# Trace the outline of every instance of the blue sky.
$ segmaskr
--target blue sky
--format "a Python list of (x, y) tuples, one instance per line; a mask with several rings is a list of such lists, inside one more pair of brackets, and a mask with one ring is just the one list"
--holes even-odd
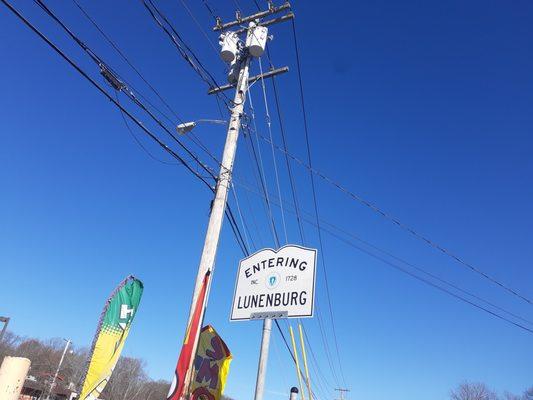
[[(532, 298), (533, 152), (533, 58), (531, 51), (533, 6), (531, 2), (391, 1), (353, 2), (294, 2), (315, 167), (522, 294)], [(1, 79), (0, 220), (0, 313), (12, 317), (12, 329), (23, 336), (70, 337), (78, 347), (89, 345), (105, 297), (124, 276), (133, 273), (145, 282), (145, 294), (124, 354), (145, 358), (151, 377), (170, 379), (180, 350), (195, 273), (208, 217), (210, 193), (181, 167), (152, 161), (132, 140), (118, 111), (2, 6)], [(324, 234), (324, 250), (344, 374), (351, 398), (448, 399), (449, 390), (463, 380), (484, 381), (497, 390), (519, 392), (531, 385), (532, 335), (443, 294)], [(81, 2), (184, 120), (219, 117), (215, 100), (206, 95), (206, 88), (153, 23), (140, 3), (121, 0), (112, 4)], [(530, 320), (532, 307), (503, 291), (317, 179), (320, 217)], [(241, 254), (226, 225), (221, 241), (207, 318), (226, 340), (235, 355), (226, 393), (240, 400), (253, 395), (261, 324), (228, 322), (235, 273)], [(289, 65), (290, 73), (277, 79), (290, 152), (305, 159), (304, 137), (290, 24), (272, 27), (271, 55), (276, 66)], [(158, 101), (70, 2), (50, 1), (49, 5), (101, 56), (154, 102)], [(242, 136), (236, 162), (236, 189), (246, 220), (259, 226), (251, 231), (258, 246), (273, 246), (261, 199), (241, 186), (245, 181), (255, 185), (252, 165)], [(160, 3), (179, 31), (221, 83), (225, 80), (223, 64), (178, 1)], [(266, 399), (276, 399), (297, 381), (279, 335), (274, 332)], [(31, 2), (14, 1), (16, 6), (101, 82), (94, 64)], [(328, 383), (323, 398), (333, 397), (334, 382), (316, 320), (305, 321), (314, 351)], [(314, 211), (307, 171), (293, 164), (301, 209)], [(225, 129), (205, 124), (195, 132), (216, 155), (221, 153)], [(251, 89), (259, 132), (267, 134), (260, 84)], [(201, 2), (190, 2), (190, 7), (208, 34), (212, 21)], [(211, 4), (228, 21), (236, 5), (228, 0), (211, 0)], [(282, 154), (277, 153), (284, 199), (289, 202), (290, 191)], [(262, 144), (270, 192), (275, 192), (269, 146)], [(271, 86), (267, 87), (276, 143), (281, 143)], [(321, 308), (327, 311), (323, 272), (319, 269), (318, 296)], [(286, 214), (290, 241), (299, 242), (294, 216)], [(318, 246), (318, 238), (312, 226), (305, 226), (308, 245)], [(152, 153), (167, 161), (166, 156), (134, 130)], [(250, 0), (238, 0), (246, 13), (255, 10)], [(334, 357), (331, 326), (327, 323), (327, 337)], [(282, 221), (276, 208), (278, 231)]]

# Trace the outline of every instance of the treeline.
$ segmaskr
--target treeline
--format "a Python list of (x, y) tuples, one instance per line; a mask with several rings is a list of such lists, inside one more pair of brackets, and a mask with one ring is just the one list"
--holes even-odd
[(451, 392), (450, 396), (451, 400), (533, 400), (533, 385), (520, 394), (515, 394), (507, 392), (500, 394), (498, 394), (490, 389), (485, 383), (476, 383), (466, 382), (461, 384)]
[[(31, 383), (45, 392), (50, 387), (50, 383), (59, 363), (65, 344), (62, 339), (54, 339), (43, 341), (31, 338), (23, 338), (8, 331), (0, 343), (0, 364), (5, 355), (24, 357), (30, 359), (32, 363), (29, 375), (36, 379)], [(101, 398), (108, 400), (158, 400), (165, 399), (169, 389), (170, 383), (163, 380), (153, 381), (146, 373), (144, 361), (136, 358), (126, 357), (121, 357)], [(500, 394), (496, 393), (483, 383), (464, 382), (450, 392), (450, 400), (533, 400), (533, 386), (518, 394), (506, 392)], [(85, 372), (89, 349), (85, 348), (72, 348), (72, 352), (67, 354), (60, 370), (57, 386), (62, 389), (69, 389), (79, 393), (81, 380)], [(222, 400), (232, 400), (227, 397)]]
[[(0, 343), (0, 364), (5, 356), (14, 356), (25, 357), (31, 360), (31, 367), (29, 375), (35, 379), (31, 383), (40, 390), (47, 392), (60, 360), (66, 342), (60, 339), (54, 339), (43, 341), (31, 338), (24, 338), (7, 331), (4, 338)], [(108, 400), (160, 400), (166, 398), (170, 386), (169, 382), (161, 380), (155, 381), (149, 378), (145, 369), (145, 362), (137, 358), (121, 357), (108, 384), (101, 398)], [(79, 393), (81, 380), (85, 372), (89, 348), (71, 348), (72, 352), (67, 353), (60, 370), (56, 386), (60, 389), (67, 389)]]

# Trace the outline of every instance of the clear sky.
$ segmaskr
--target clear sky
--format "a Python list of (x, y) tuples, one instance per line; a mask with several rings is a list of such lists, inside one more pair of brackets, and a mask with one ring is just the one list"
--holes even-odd
[[(311, 1), (294, 1), (313, 154), (315, 167), (509, 286), (532, 299), (533, 219), (533, 54), (533, 4), (529, 1)], [(0, 313), (12, 317), (11, 328), (18, 334), (42, 338), (69, 337), (78, 346), (89, 346), (104, 300), (118, 282), (131, 272), (145, 282), (144, 297), (124, 353), (145, 359), (151, 377), (170, 379), (178, 356), (207, 221), (211, 194), (182, 167), (154, 162), (131, 138), (118, 111), (1, 5), (0, 167)], [(333, 399), (335, 385), (349, 386), (351, 399), (447, 399), (450, 389), (464, 380), (483, 381), (499, 391), (519, 392), (532, 384), (533, 335), (504, 322), (409, 277), (324, 233), (324, 249), (345, 383), (337, 382), (329, 366), (316, 319), (305, 321), (314, 352), (327, 383), (320, 398)], [(206, 88), (149, 17), (139, 1), (80, 2), (117, 43), (184, 120), (220, 117), (215, 100), (206, 94)], [(533, 307), (496, 287), (318, 179), (316, 180), (321, 218), (532, 321)], [(240, 400), (253, 396), (261, 323), (228, 321), (236, 268), (241, 254), (228, 227), (224, 227), (206, 320), (220, 332), (235, 355), (226, 393)], [(289, 151), (306, 159), (292, 33), (289, 24), (272, 27), (274, 40), (269, 44), (275, 66), (289, 65), (291, 72), (277, 79)], [(49, 5), (99, 54), (161, 109), (157, 99), (87, 21), (71, 1), (49, 1)], [(260, 198), (242, 186), (245, 181), (257, 187), (245, 141), (241, 138), (236, 164), (236, 187), (243, 213), (257, 246), (274, 246)], [(176, 27), (220, 83), (225, 80), (224, 65), (179, 1), (159, 2)], [(282, 398), (297, 379), (278, 333), (274, 332), (266, 399)], [(95, 65), (31, 2), (14, 0), (15, 5), (102, 83)], [(293, 163), (298, 195), (304, 212), (314, 211), (307, 171)], [(221, 154), (225, 131), (221, 126), (203, 125), (195, 133), (217, 155)], [(335, 370), (337, 363), (327, 309), (322, 265), (317, 289)], [(217, 37), (209, 30), (213, 22), (202, 2), (187, 2), (215, 45)], [(260, 84), (251, 90), (259, 132), (267, 134)], [(231, 19), (236, 4), (229, 0), (209, 1), (225, 21)], [(269, 146), (261, 144), (270, 192), (276, 192)], [(283, 198), (290, 202), (290, 191), (283, 156), (277, 153)], [(266, 86), (276, 142), (281, 142), (271, 85)], [(290, 242), (299, 243), (295, 218), (286, 214)], [(134, 129), (147, 148), (158, 158), (171, 160)], [(315, 229), (305, 224), (308, 245), (319, 246)], [(252, 0), (238, 0), (245, 13), (255, 11)], [(135, 113), (165, 138), (141, 112)], [(282, 230), (279, 209), (275, 209), (278, 231)]]

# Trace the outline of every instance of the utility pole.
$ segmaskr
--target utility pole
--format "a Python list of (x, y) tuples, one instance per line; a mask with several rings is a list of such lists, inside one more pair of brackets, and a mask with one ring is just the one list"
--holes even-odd
[(65, 346), (59, 363), (56, 371), (49, 389), (49, 392), (45, 400), (49, 400), (51, 395), (61, 367), (64, 360), (66, 354), (71, 343), (71, 339), (68, 339)]
[[(208, 271), (212, 271), (214, 267), (222, 224), (224, 217), (237, 145), (242, 115), (243, 115), (249, 74), (249, 64), (250, 60), (247, 55), (242, 63), (239, 73), (238, 81), (229, 123), (228, 125), (227, 136), (222, 159), (219, 175), (217, 181), (214, 199), (213, 198), (206, 236), (198, 270), (195, 287), (192, 298), (189, 316), (188, 327), (193, 317), (195, 307), (203, 282), (204, 277)], [(200, 330), (199, 328), (195, 339), (193, 337), (194, 343), (191, 360), (185, 380), (185, 388), (190, 387), (191, 372), (198, 344)], [(205, 304), (200, 320), (202, 321), (208, 299), (209, 289), (211, 285), (212, 279), (209, 279)]]
[[(250, 22), (250, 26), (247, 30), (242, 28), (234, 32), (236, 35), (247, 32), (246, 44), (251, 43), (252, 36), (256, 39), (254, 26), (259, 26), (266, 30), (264, 27), (289, 20), (295, 17), (290, 10), (290, 4), (287, 0), (282, 6), (275, 7), (272, 1), (269, 1), (269, 9), (246, 17), (241, 17), (240, 12), (236, 12), (237, 20), (228, 23), (222, 24), (220, 20), (217, 20), (217, 25), (212, 29), (215, 31), (223, 31), (236, 26), (242, 26), (245, 22)], [(272, 326), (272, 318), (267, 318), (263, 320), (262, 336), (256, 381), (256, 386), (254, 396), (254, 400), (262, 400), (264, 391), (267, 367)], [(247, 77), (247, 85), (257, 81), (257, 80), (269, 78), (282, 73), (288, 72), (288, 67), (273, 69), (266, 73), (249, 78)], [(289, 12), (283, 16), (268, 20), (264, 20), (263, 18), (279, 13), (288, 9)], [(224, 87), (210, 90), (209, 94), (217, 93), (219, 91), (227, 89), (228, 85)], [(246, 61), (250, 61), (249, 54)]]
[(3, 324), (2, 330), (0, 332), (0, 342), (1, 342), (4, 336), (7, 329), (8, 324), (10, 320), (10, 318), (8, 317), (0, 317), (0, 322), (4, 323)]
[(350, 390), (345, 388), (335, 388), (335, 391), (338, 391), (340, 394), (340, 399), (337, 400), (345, 400), (344, 394), (348, 392), (350, 392)]
[[(208, 94), (214, 94), (235, 87), (235, 92), (224, 150), (210, 215), (203, 249), (197, 274), (196, 281), (191, 303), (188, 321), (189, 326), (193, 316), (195, 307), (203, 282), (204, 277), (208, 271), (213, 272), (221, 229), (227, 203), (227, 198), (230, 186), (238, 139), (248, 87), (251, 82), (273, 76), (277, 74), (287, 72), (286, 68), (250, 78), (249, 73), (250, 62), (253, 57), (258, 57), (256, 46), (254, 51), (246, 46), (257, 39), (255, 28), (266, 29), (260, 27), (289, 20), (294, 16), (290, 12), (285, 17), (264, 21), (263, 18), (290, 8), (290, 4), (286, 1), (282, 6), (276, 7), (270, 1), (269, 9), (243, 18), (238, 13), (236, 20), (223, 25), (219, 19), (212, 31), (223, 31), (226, 36), (236, 40), (234, 57), (227, 58), (227, 53), (224, 53), (224, 45), (220, 57), (231, 63), (233, 68), (239, 68), (234, 81), (230, 80), (230, 84), (210, 89)], [(261, 400), (263, 390), (272, 320), (267, 318), (264, 322), (255, 400)], [(191, 362), (184, 382), (186, 388), (190, 387), (192, 367), (197, 349), (200, 332), (200, 328), (194, 340)], [(204, 308), (200, 320), (202, 320), (207, 306), (212, 279), (209, 278)], [(248, 27), (233, 33), (227, 29), (234, 27), (239, 27), (245, 23), (249, 23)], [(238, 39), (238, 34), (246, 32), (245, 46), (242, 40)], [(266, 46), (266, 32), (264, 38), (264, 46)], [(221, 44), (223, 41), (225, 36), (221, 36)]]

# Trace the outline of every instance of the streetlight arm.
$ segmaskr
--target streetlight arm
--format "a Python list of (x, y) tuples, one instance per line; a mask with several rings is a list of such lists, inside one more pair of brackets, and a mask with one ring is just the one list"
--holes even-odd
[(200, 119), (195, 122), (204, 122), (208, 123), (219, 124), (223, 125), (227, 124), (227, 122), (226, 120), (208, 119)]
[(195, 128), (198, 123), (205, 123), (220, 124), (224, 125), (228, 122), (224, 120), (208, 119), (200, 119), (196, 121), (187, 122), (179, 124), (176, 128), (178, 133), (181, 135), (185, 134), (189, 132)]

